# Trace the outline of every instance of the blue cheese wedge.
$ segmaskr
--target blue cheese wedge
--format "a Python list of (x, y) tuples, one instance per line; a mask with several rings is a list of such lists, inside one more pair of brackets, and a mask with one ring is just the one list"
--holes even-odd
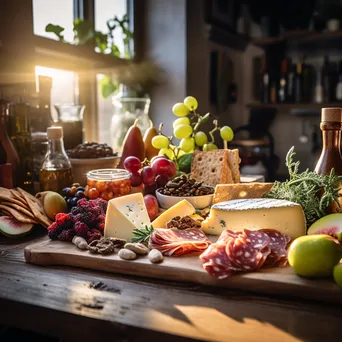
[(215, 204), (211, 207), (209, 216), (206, 220), (202, 222), (202, 230), (207, 234), (220, 235), (223, 230), (228, 229), (235, 231), (240, 231), (244, 229), (255, 230), (268, 228), (277, 230), (294, 238), (306, 234), (306, 222), (304, 213), (301, 206), (296, 203), (284, 200), (257, 198), (255, 199), (243, 199), (227, 201)]
[(150, 226), (151, 224), (147, 210), (144, 202), (143, 195), (140, 193), (133, 194), (121, 197), (115, 198), (109, 201), (106, 216), (104, 234), (105, 237), (117, 237), (123, 239), (130, 240), (133, 236), (133, 230), (137, 228), (141, 228), (146, 225)]

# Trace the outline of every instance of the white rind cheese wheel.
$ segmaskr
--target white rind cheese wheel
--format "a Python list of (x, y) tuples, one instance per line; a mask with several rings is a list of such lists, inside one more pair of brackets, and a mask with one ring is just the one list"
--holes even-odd
[(255, 230), (268, 228), (277, 230), (292, 237), (293, 239), (306, 234), (306, 222), (304, 213), (301, 206), (296, 203), (284, 200), (259, 198), (257, 199), (242, 199), (223, 202), (218, 203), (212, 206), (208, 218), (202, 222), (202, 229), (206, 234), (219, 235), (225, 230), (229, 229), (233, 231), (240, 231), (244, 229)]

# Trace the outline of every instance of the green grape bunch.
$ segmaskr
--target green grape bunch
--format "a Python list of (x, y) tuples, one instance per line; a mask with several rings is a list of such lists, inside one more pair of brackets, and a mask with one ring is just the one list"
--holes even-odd
[[(178, 159), (186, 154), (191, 154), (196, 150), (210, 151), (218, 148), (215, 142), (214, 134), (216, 131), (220, 131), (220, 136), (224, 143), (224, 147), (228, 148), (227, 143), (231, 141), (234, 137), (234, 133), (230, 126), (226, 126), (220, 127), (217, 118), (212, 117), (209, 112), (202, 116), (196, 112), (198, 105), (198, 101), (193, 96), (189, 96), (184, 99), (183, 103), (177, 103), (173, 106), (172, 111), (177, 118), (173, 123), (173, 136), (169, 137), (165, 136), (162, 132), (162, 124), (159, 129), (159, 134), (152, 139), (152, 145), (159, 150), (159, 155), (164, 155), (177, 163)], [(208, 121), (211, 117), (213, 120), (213, 128), (207, 134), (200, 130), (202, 124)], [(173, 141), (173, 137), (177, 138), (180, 141), (177, 147)]]

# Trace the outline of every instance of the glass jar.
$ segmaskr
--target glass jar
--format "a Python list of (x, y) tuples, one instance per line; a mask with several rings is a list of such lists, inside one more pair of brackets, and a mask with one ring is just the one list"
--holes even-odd
[(54, 125), (59, 126), (63, 128), (64, 136), (64, 146), (66, 150), (72, 149), (78, 145), (83, 143), (83, 116), (85, 108), (85, 105), (69, 104), (63, 104), (59, 105), (54, 105), (55, 109), (57, 110), (58, 118)]
[(141, 131), (142, 136), (150, 126), (149, 109), (151, 100), (147, 97), (127, 97), (119, 95), (113, 98), (114, 113), (112, 117), (111, 126), (111, 145), (114, 151), (120, 154), (122, 153), (123, 143), (125, 137), (128, 130), (134, 123), (136, 119), (140, 119), (139, 120), (137, 125)]
[(85, 192), (85, 195), (91, 199), (100, 198), (107, 200), (129, 194), (131, 190), (131, 174), (129, 171), (121, 169), (96, 169), (98, 170), (93, 170), (87, 173), (87, 184)]

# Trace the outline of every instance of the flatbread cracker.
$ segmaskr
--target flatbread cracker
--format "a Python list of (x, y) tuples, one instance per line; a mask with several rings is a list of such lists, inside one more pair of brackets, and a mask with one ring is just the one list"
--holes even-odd
[(28, 223), (35, 224), (40, 223), (35, 219), (33, 219), (21, 213), (10, 207), (0, 205), (0, 211), (6, 216), (11, 216), (15, 218), (18, 221), (22, 223)]
[(259, 198), (270, 192), (273, 186), (273, 183), (241, 183), (237, 184), (220, 184), (215, 187), (215, 191), (214, 195), (213, 204), (217, 203), (236, 199)]
[(27, 205), (26, 201), (25, 200), (18, 191), (14, 189), (10, 189), (10, 192), (14, 198), (21, 202), (22, 204)]
[(23, 214), (34, 219), (35, 217), (31, 211), (25, 207), (21, 206), (23, 205), (18, 205), (14, 203), (7, 201), (1, 201), (2, 208), (5, 207), (10, 207)]
[(42, 225), (47, 228), (52, 222), (48, 218), (45, 214), (41, 204), (38, 199), (33, 196), (22, 189), (18, 188), (19, 193), (23, 196), (27, 203), (31, 211), (39, 222)]
[(239, 150), (237, 149), (228, 149), (228, 164), (230, 169), (232, 173), (232, 176), (234, 183), (240, 183), (240, 170), (239, 165), (241, 161), (240, 157), (239, 156)]

